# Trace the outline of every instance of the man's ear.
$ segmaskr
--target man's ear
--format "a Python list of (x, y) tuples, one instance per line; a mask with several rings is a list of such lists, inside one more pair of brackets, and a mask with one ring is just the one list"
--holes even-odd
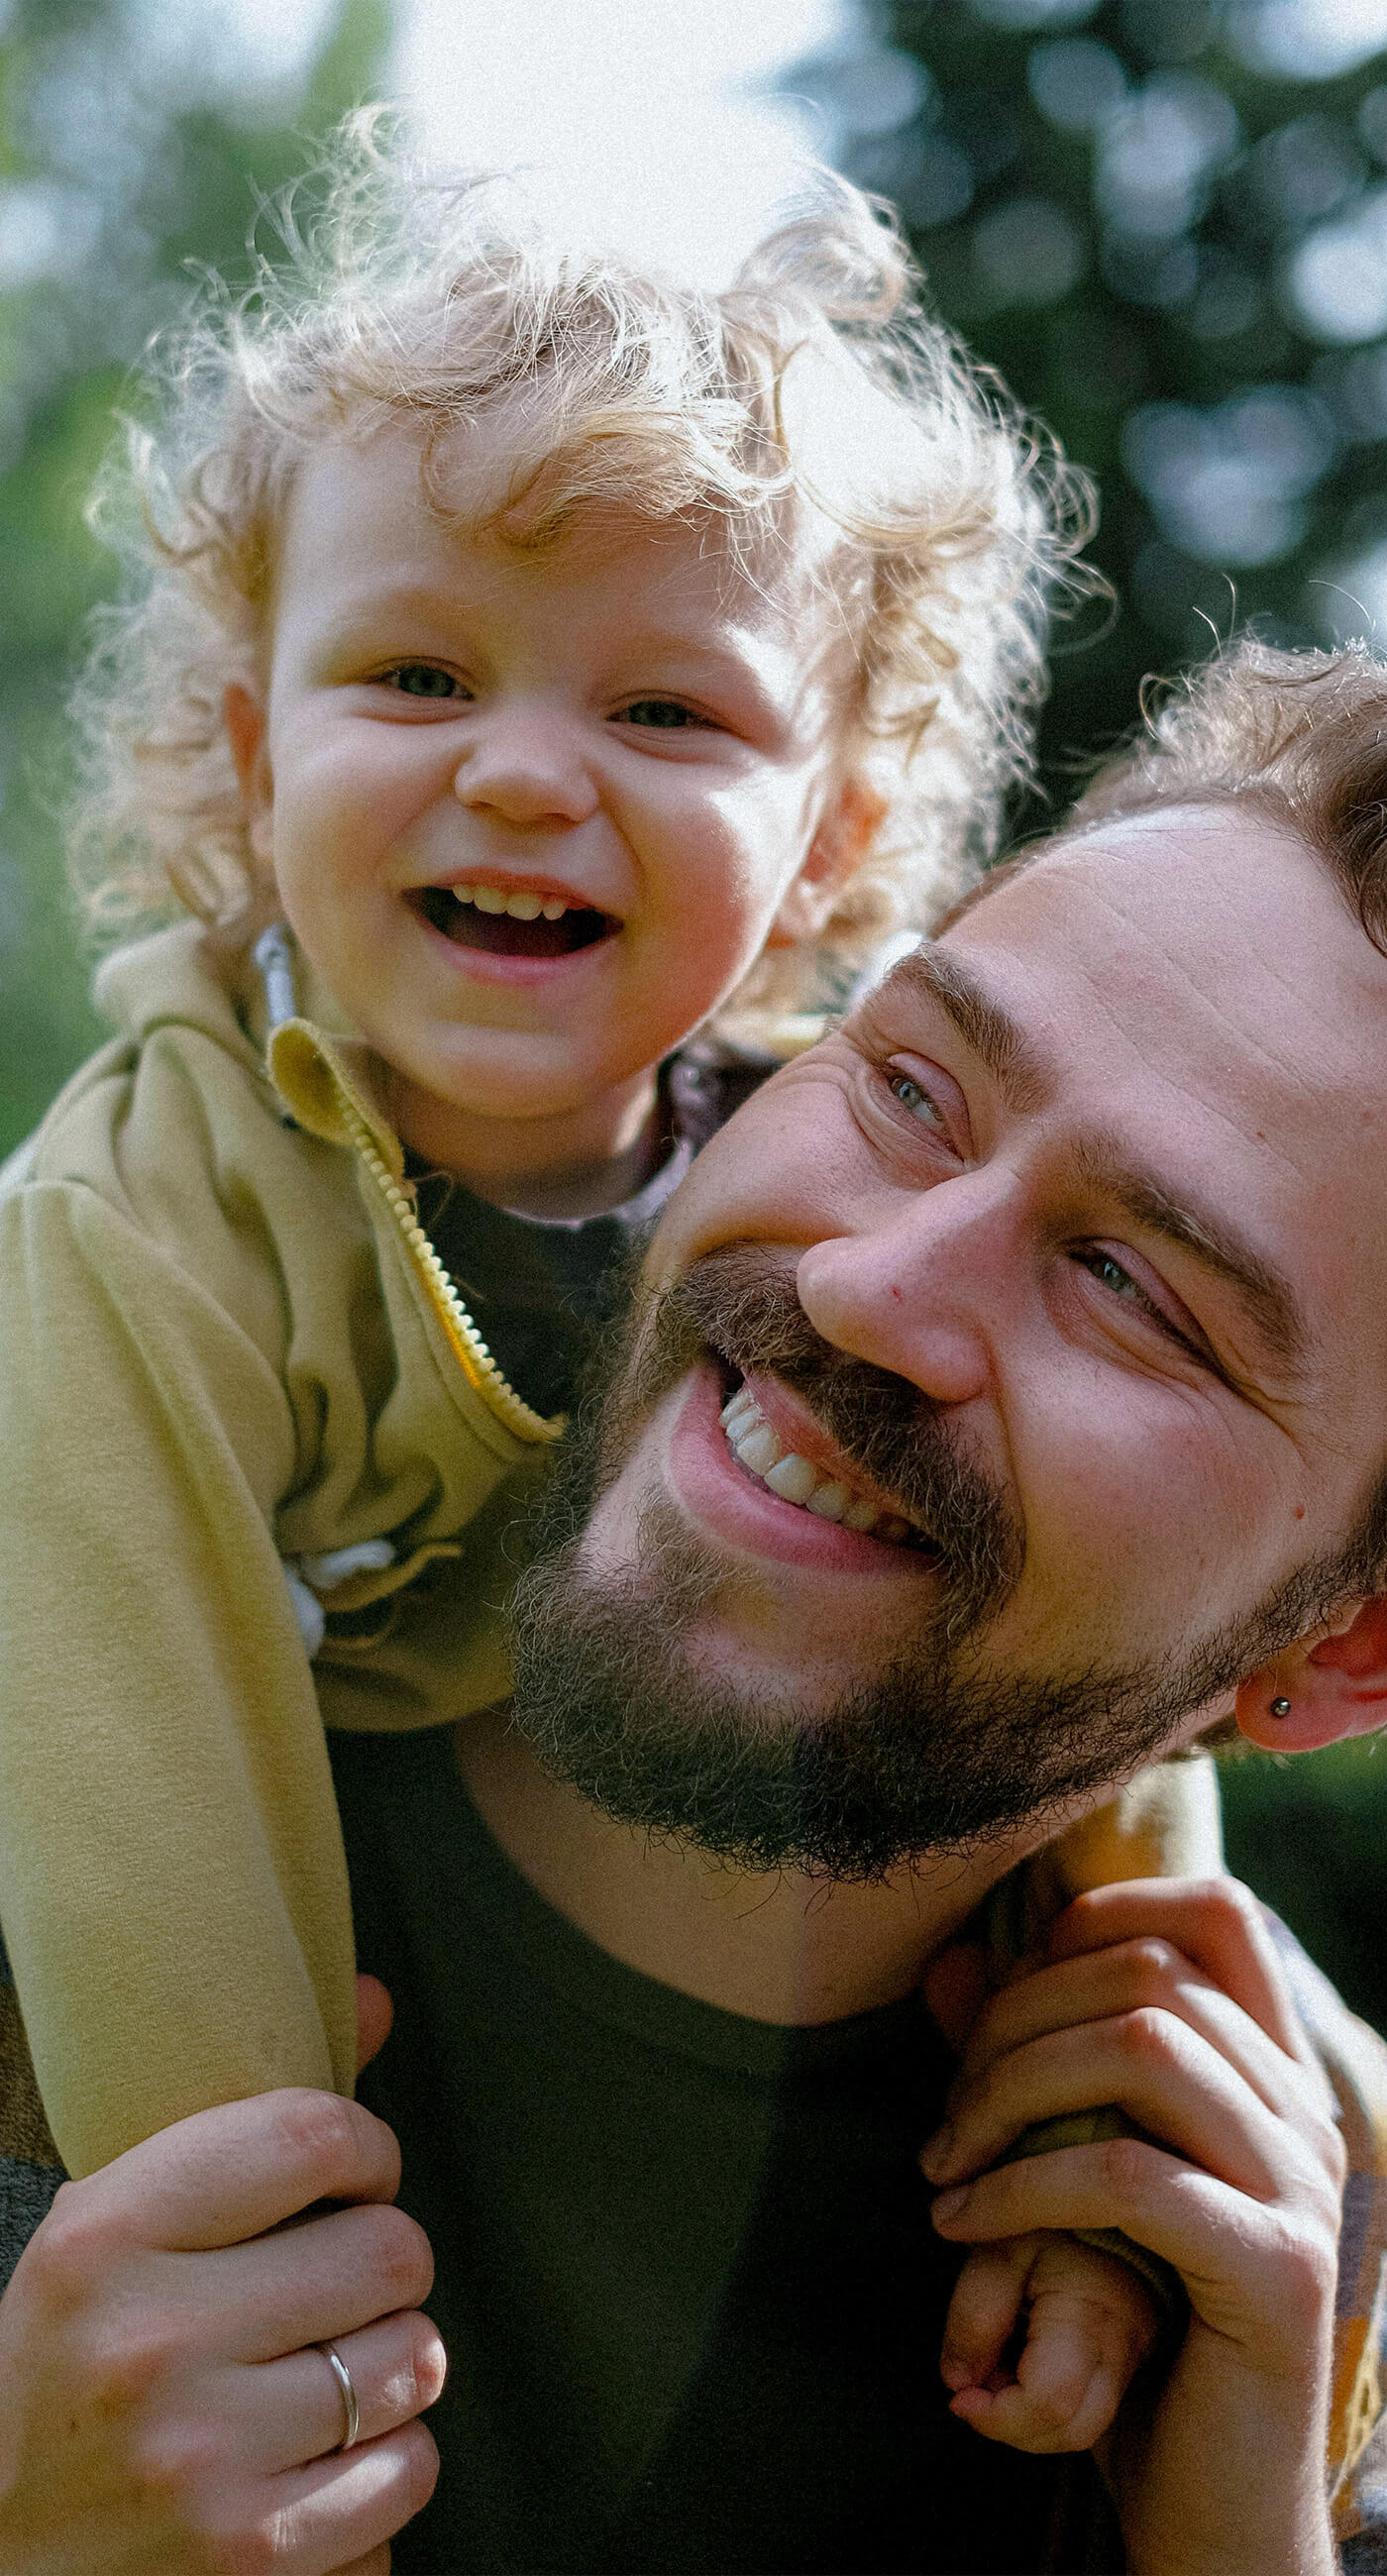
[(269, 870), (273, 862), (273, 782), (267, 746), (265, 712), (262, 701), (240, 682), (230, 682), (224, 692), (223, 717), (246, 812), (248, 841), (253, 856)]
[(766, 944), (771, 948), (789, 947), (818, 937), (829, 919), (842, 891), (864, 859), (887, 808), (886, 802), (862, 777), (852, 773), (843, 783), (823, 816), (802, 866), (781, 901)]
[(1387, 1724), (1387, 1597), (1378, 1596), (1350, 1603), (1332, 1620), (1314, 1631), (1238, 1685), (1235, 1706), (1238, 1727), (1249, 1740), (1269, 1751), (1306, 1752)]

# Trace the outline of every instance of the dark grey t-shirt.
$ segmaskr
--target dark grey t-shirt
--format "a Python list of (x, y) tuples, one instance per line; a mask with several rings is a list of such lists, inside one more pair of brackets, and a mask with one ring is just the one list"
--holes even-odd
[(794, 2571), (1012, 2576), (1041, 2567), (1121, 2569), (1122, 2554), (1090, 2463), (1030, 2459), (984, 2443), (949, 2415), (936, 2365), (958, 2253), (933, 2235), (916, 2149), (940, 2118), (950, 2061), (918, 1999), (821, 2028), (783, 2031), (704, 2005), (616, 1963), (543, 1902), (497, 1846), (466, 1797), (447, 1732), (332, 1740), (364, 1967), (382, 1976), (397, 2001), (396, 2030), (360, 2091), (401, 2136), (403, 2199), (429, 2233), (438, 2263), (434, 2313), (451, 2354), (451, 2382), (431, 2420), (444, 2462), (435, 2501), (395, 2543), (395, 2575), (787, 2576)]

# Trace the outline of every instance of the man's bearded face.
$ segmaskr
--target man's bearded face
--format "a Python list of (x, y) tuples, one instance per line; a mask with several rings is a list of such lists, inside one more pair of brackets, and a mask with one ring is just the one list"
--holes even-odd
[[(1334, 1580), (1324, 1561), (1305, 1567), (1220, 1633), (1188, 1641), (1180, 1656), (1119, 1652), (1061, 1672), (1026, 1669), (996, 1653), (992, 1634), (1023, 1573), (1024, 1539), (1002, 1495), (964, 1454), (941, 1409), (911, 1382), (834, 1349), (806, 1321), (785, 1254), (737, 1242), (706, 1255), (635, 1309), (628, 1335), (591, 1395), (541, 1511), (535, 1555), (516, 1600), (516, 1720), (546, 1767), (622, 1821), (692, 1841), (753, 1871), (790, 1865), (871, 1880), (926, 1852), (963, 1851), (1014, 1831), (1130, 1773), (1297, 1632)], [(727, 1395), (748, 1375), (774, 1379), (803, 1399), (838, 1451), (911, 1523), (912, 1612), (902, 1629), (894, 1584), (892, 1634), (848, 1688), (823, 1705), (808, 1670), (783, 1669), (777, 1691), (703, 1651), (709, 1621), (752, 1596), (758, 1570), (713, 1546), (652, 1482), (639, 1508), (633, 1562), (614, 1566), (583, 1542), (591, 1510), (624, 1473), (656, 1408), (711, 1357)]]

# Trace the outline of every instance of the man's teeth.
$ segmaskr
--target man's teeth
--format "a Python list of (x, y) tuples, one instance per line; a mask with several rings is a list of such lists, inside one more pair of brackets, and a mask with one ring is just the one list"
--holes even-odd
[[(532, 921), (540, 917), (551, 922), (561, 919), (570, 906), (564, 899), (556, 897), (543, 898), (531, 892), (519, 891), (508, 894), (497, 888), (480, 884), (456, 886), (448, 889), (459, 904), (470, 904), (483, 913), (495, 915), (506, 914), (521, 921)], [(592, 908), (581, 903), (572, 909), (587, 911)]]
[(897, 1544), (910, 1535), (911, 1524), (901, 1516), (886, 1512), (864, 1495), (857, 1494), (846, 1482), (824, 1475), (809, 1459), (786, 1448), (744, 1386), (730, 1400), (720, 1416), (728, 1442), (741, 1464), (781, 1498), (844, 1527)]

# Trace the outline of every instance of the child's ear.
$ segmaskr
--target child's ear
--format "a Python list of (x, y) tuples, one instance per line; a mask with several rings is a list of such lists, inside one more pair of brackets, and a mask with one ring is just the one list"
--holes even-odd
[(1271, 1751), (1302, 1752), (1373, 1730), (1387, 1722), (1387, 1597), (1379, 1596), (1356, 1601), (1239, 1684), (1235, 1704), (1238, 1727), (1249, 1740)]
[(789, 947), (817, 937), (826, 925), (843, 890), (864, 859), (887, 808), (885, 800), (861, 777), (853, 773), (844, 781), (825, 812), (801, 868), (781, 900), (766, 944), (773, 948)]
[(231, 682), (226, 687), (223, 703), (224, 720), (246, 812), (248, 838), (252, 855), (269, 868), (273, 859), (272, 829), (273, 785), (266, 736), (265, 713), (261, 699), (239, 682)]

